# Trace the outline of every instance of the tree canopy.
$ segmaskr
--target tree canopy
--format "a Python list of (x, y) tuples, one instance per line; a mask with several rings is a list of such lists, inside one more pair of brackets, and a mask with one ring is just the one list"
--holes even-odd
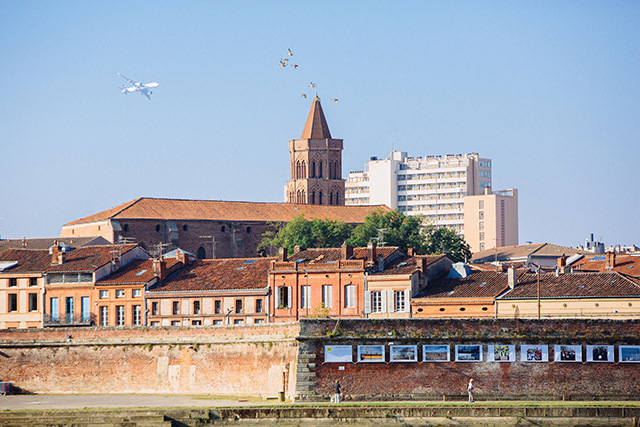
[(413, 216), (408, 216), (397, 210), (389, 212), (376, 211), (367, 217), (364, 223), (354, 227), (341, 221), (322, 220), (316, 219), (309, 221), (301, 214), (288, 223), (276, 224), (276, 231), (269, 231), (263, 234), (263, 240), (257, 248), (273, 256), (279, 247), (285, 247), (291, 254), (296, 245), (307, 248), (338, 247), (345, 242), (355, 247), (365, 247), (371, 240), (382, 246), (396, 246), (406, 253), (408, 248), (414, 248), (418, 254), (445, 254), (455, 262), (464, 261), (471, 257), (471, 251), (465, 240), (452, 229), (444, 227), (437, 227), (431, 224), (424, 226), (424, 219), (421, 215)]

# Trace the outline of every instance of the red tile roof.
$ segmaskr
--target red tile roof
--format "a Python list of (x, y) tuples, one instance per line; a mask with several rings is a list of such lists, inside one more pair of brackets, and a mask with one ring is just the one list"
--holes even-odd
[(316, 96), (314, 99), (309, 113), (300, 139), (331, 139), (331, 136), (328, 125), (321, 106), (320, 99)]
[(111, 209), (65, 224), (67, 226), (111, 219), (121, 220), (130, 219), (192, 220), (233, 221), (288, 222), (298, 215), (302, 214), (308, 219), (319, 219), (338, 220), (352, 224), (363, 223), (366, 217), (379, 209), (386, 213), (391, 209), (384, 205), (368, 206), (335, 206), (277, 203), (195, 200), (144, 198), (139, 198)]
[(449, 278), (445, 275), (438, 279), (429, 283), (426, 290), (417, 295), (416, 299), (427, 299), (440, 298), (445, 299), (468, 298), (494, 298), (504, 292), (508, 287), (508, 281), (506, 273), (500, 273), (493, 271), (482, 271), (472, 270), (471, 274), (464, 278)]
[(421, 258), (425, 258), (427, 266), (444, 258), (445, 258), (445, 255), (429, 255), (425, 256), (404, 256), (394, 260), (387, 265), (386, 265), (384, 270), (372, 272), (371, 275), (409, 275), (417, 271), (420, 267), (419, 263)]
[(148, 291), (149, 293), (160, 292), (182, 292), (205, 291), (238, 290), (256, 290), (268, 287), (268, 272), (271, 262), (276, 258), (235, 258), (229, 259), (199, 260), (179, 271)]
[(528, 255), (540, 257), (559, 257), (563, 255), (570, 256), (574, 254), (588, 254), (588, 252), (563, 246), (547, 243), (540, 243), (536, 244), (532, 244), (507, 246), (490, 249), (474, 253), (470, 261), (474, 263), (490, 262), (496, 260), (500, 261), (519, 260), (526, 259)]
[[(633, 281), (617, 273), (577, 273), (563, 274), (557, 276), (550, 273), (540, 274), (540, 292), (541, 298), (579, 298), (602, 297), (640, 297), (640, 286)], [(526, 299), (537, 298), (537, 275), (532, 273), (519, 274), (517, 286), (499, 299)]]
[[(640, 256), (634, 255), (616, 254), (615, 259), (615, 267), (611, 270), (622, 274), (636, 277), (640, 277)], [(606, 260), (601, 259), (605, 257), (604, 255), (595, 256), (587, 256), (570, 265), (569, 268), (573, 267), (574, 270), (585, 271), (606, 272)]]
[(18, 264), (1, 272), (0, 273), (24, 273), (43, 272), (49, 268), (51, 263), (51, 256), (47, 250), (19, 249), (8, 249), (0, 253), (0, 261), (17, 261)]
[(137, 246), (136, 244), (128, 244), (126, 245), (110, 245), (88, 246), (75, 249), (65, 253), (65, 261), (61, 264), (51, 265), (45, 270), (48, 272), (92, 272), (111, 261), (114, 255), (114, 251), (121, 249), (121, 255), (128, 252)]
[[(145, 284), (152, 280), (155, 276), (153, 269), (153, 259), (147, 259), (145, 260), (136, 260), (109, 276), (96, 283), (96, 286), (109, 285), (120, 285), (141, 284)], [(165, 261), (165, 265), (169, 273), (175, 270), (175, 267), (179, 267), (177, 258), (167, 258)]]
[[(342, 248), (309, 248), (292, 255), (289, 257), (289, 261), (295, 261), (299, 263), (310, 264), (317, 264), (334, 263), (342, 258)], [(381, 254), (386, 259), (393, 255), (394, 257), (402, 255), (397, 247), (377, 247), (376, 252), (377, 256)], [(368, 248), (353, 248), (353, 257), (349, 259), (368, 261)], [(372, 261), (377, 262), (377, 260), (373, 260)]]

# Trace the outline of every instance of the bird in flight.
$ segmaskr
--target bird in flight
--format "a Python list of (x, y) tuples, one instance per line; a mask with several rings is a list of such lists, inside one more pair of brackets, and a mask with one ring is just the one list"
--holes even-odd
[(307, 95), (304, 93), (303, 93), (299, 95), (302, 96), (300, 97), (307, 98)]
[(293, 54), (291, 50), (292, 49), (288, 49), (287, 55), (289, 56), (293, 56)]
[(285, 62), (282, 60), (280, 60), (279, 66), (281, 67), (285, 67), (287, 66), (286, 62)]
[(333, 102), (334, 101), (336, 103), (337, 103), (340, 101), (336, 98), (331, 98)]
[(296, 64), (292, 64), (292, 66), (294, 69), (298, 69), (299, 67), (300, 66)]
[(310, 88), (315, 88), (316, 86), (316, 84), (312, 82), (310, 82), (309, 85)]

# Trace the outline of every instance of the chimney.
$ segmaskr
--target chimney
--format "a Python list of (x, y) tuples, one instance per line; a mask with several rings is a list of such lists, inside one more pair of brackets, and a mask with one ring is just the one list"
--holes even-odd
[(154, 275), (158, 277), (161, 280), (165, 278), (166, 276), (166, 264), (163, 258), (159, 258), (161, 259), (153, 259), (153, 271)]
[(65, 260), (65, 253), (62, 247), (59, 243), (58, 241), (55, 241), (53, 245), (50, 247), (49, 251), (51, 255), (51, 263), (52, 265), (56, 265), (63, 264)]
[(376, 252), (377, 246), (375, 242), (371, 241), (368, 243), (367, 250), (367, 259), (369, 263), (375, 263), (377, 258), (377, 254)]
[(567, 258), (565, 254), (562, 255), (562, 256), (557, 259), (557, 266), (560, 268), (562, 268), (566, 266), (566, 262)]
[(378, 269), (379, 271), (383, 271), (384, 269), (384, 256), (383, 254), (379, 254), (377, 259)]
[(616, 256), (615, 252), (607, 252), (606, 255), (606, 270), (612, 270), (616, 265), (616, 259), (615, 261)]
[[(284, 262), (288, 261), (287, 250), (286, 248), (282, 247), (280, 247), (278, 251), (278, 261), (280, 262)], [(298, 248), (299, 248), (299, 246), (295, 246)]]
[(517, 284), (517, 278), (516, 269), (513, 267), (509, 267), (507, 271), (508, 283), (510, 289), (514, 289), (514, 288)]
[(295, 245), (294, 248), (294, 254), (296, 254), (302, 251), (303, 250), (305, 249), (303, 248), (299, 245)]
[(410, 248), (407, 249), (407, 255), (412, 257), (415, 256), (415, 248), (410, 247)]
[(176, 254), (177, 261), (185, 265), (187, 264), (187, 257), (185, 252), (183, 251), (178, 250)]
[(341, 256), (342, 254), (342, 260), (346, 260), (350, 259), (353, 255), (353, 246), (352, 246), (345, 243), (341, 246), (342, 251)]

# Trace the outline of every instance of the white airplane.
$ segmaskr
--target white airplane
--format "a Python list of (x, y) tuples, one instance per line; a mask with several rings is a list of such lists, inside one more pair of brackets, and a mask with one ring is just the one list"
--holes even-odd
[(125, 94), (138, 92), (142, 95), (146, 96), (150, 101), (150, 95), (153, 93), (150, 89), (158, 87), (160, 83), (154, 82), (144, 84), (130, 79), (123, 75), (118, 72), (117, 74), (126, 80), (130, 84), (134, 86), (127, 87), (126, 84), (119, 88), (121, 92)]

